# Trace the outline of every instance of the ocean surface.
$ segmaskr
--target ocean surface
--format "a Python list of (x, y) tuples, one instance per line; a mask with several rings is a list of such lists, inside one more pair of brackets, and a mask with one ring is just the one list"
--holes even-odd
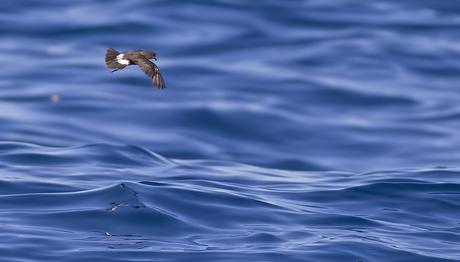
[[(357, 262), (386, 261), (460, 261), (460, 2), (452, 0), (365, 1), (361, 0), (273, 0), (259, 1), (237, 0), (144, 1), (60, 0), (7, 0), (0, 3), (0, 262), (57, 261), (62, 262), (95, 261), (324, 261)], [(104, 56), (108, 46), (123, 51), (134, 49), (155, 50), (167, 87), (164, 91), (153, 88), (150, 80), (135, 65), (112, 74), (104, 65)]]

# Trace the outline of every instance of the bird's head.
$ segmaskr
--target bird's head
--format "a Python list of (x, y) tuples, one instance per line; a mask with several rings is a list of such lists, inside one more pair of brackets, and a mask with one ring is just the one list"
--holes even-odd
[(157, 60), (156, 55), (157, 54), (153, 51), (141, 51), (141, 54), (148, 59), (152, 59)]

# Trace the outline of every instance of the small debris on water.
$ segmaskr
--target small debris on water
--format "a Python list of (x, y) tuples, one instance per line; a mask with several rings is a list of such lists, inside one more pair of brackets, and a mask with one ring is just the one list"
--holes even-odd
[(60, 96), (58, 95), (51, 95), (50, 98), (51, 102), (54, 103), (58, 103), (60, 100)]
[(107, 210), (114, 212), (112, 211), (114, 211), (118, 209), (121, 205), (122, 204), (115, 203), (111, 203), (112, 207)]

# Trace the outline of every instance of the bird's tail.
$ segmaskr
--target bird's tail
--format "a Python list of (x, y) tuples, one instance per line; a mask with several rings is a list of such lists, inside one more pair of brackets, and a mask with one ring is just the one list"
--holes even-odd
[(108, 68), (113, 69), (119, 69), (120, 65), (117, 61), (116, 59), (117, 57), (120, 53), (114, 49), (112, 48), (108, 48), (106, 54), (105, 58), (105, 62)]

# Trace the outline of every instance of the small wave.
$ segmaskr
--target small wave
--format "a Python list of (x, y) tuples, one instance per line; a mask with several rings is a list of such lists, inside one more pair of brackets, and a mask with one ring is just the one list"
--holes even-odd
[[(345, 172), (308, 172), (265, 168), (233, 162), (195, 160), (169, 160), (147, 149), (135, 146), (87, 145), (77, 147), (57, 148), (23, 143), (5, 142), (0, 145), (0, 161), (9, 175), (4, 176), (0, 188), (5, 188), (0, 196), (0, 207), (6, 231), (3, 235), (13, 244), (18, 233), (33, 236), (27, 243), (35, 248), (57, 245), (70, 252), (73, 245), (79, 245), (81, 257), (117, 251), (121, 256), (128, 250), (137, 250), (139, 257), (144, 252), (166, 252), (185, 251), (172, 256), (199, 256), (200, 251), (229, 258), (237, 258), (240, 252), (274, 259), (273, 252), (280, 253), (287, 257), (308, 253), (313, 260), (319, 260), (337, 253), (350, 260), (365, 259), (370, 261), (385, 256), (402, 256), (408, 259), (435, 259), (455, 260), (458, 235), (457, 211), (460, 206), (456, 198), (460, 192), (460, 186), (455, 181), (458, 171), (449, 169), (376, 171), (364, 174)], [(433, 252), (433, 247), (446, 253)], [(32, 239), (43, 239), (39, 243)], [(440, 183), (439, 176), (445, 181)]]

